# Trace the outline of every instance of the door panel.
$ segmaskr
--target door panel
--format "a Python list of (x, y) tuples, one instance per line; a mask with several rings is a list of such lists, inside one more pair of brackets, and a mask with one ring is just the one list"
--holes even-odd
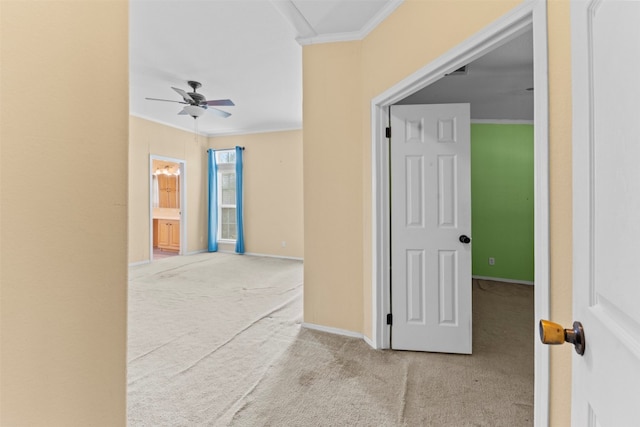
[(391, 107), (391, 197), (392, 213), (391, 217), (392, 305), (393, 318), (391, 346), (395, 349), (471, 354), (471, 245), (460, 242), (459, 235), (471, 233), (470, 199), (470, 104), (444, 104), (440, 105), (404, 105)]
[(640, 158), (640, 55), (640, 1), (606, 1), (572, 2), (573, 105), (574, 199), (574, 318), (583, 323), (586, 342), (585, 357), (574, 356), (572, 422), (576, 426), (638, 426), (637, 414), (632, 410), (640, 401), (640, 293), (640, 264), (639, 260), (640, 248), (640, 170), (637, 165)]

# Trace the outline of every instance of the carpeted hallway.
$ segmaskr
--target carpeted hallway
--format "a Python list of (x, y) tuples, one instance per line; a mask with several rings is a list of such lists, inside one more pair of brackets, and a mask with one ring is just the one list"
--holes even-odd
[(363, 340), (333, 335), (301, 328), (302, 310), (302, 263), (297, 261), (216, 253), (170, 258), (129, 269), (128, 421), (131, 426), (530, 426), (533, 422), (533, 287), (474, 280), (474, 354), (470, 356), (373, 350)]

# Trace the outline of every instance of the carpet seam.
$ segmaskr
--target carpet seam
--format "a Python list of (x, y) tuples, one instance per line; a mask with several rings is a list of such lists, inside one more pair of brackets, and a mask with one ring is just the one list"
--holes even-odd
[(282, 304), (271, 311), (263, 315), (252, 322), (236, 333), (231, 337), (208, 353), (203, 356), (186, 368), (180, 371), (172, 377), (184, 374), (195, 367), (201, 362), (212, 355), (225, 346), (234, 340), (240, 335), (249, 329), (257, 323), (269, 316), (285, 308), (294, 302), (295, 302), (299, 295), (294, 295), (294, 296)]

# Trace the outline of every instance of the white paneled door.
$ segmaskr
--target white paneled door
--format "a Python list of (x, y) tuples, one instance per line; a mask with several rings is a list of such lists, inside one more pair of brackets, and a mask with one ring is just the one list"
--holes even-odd
[(573, 145), (574, 241), (573, 317), (583, 325), (586, 345), (584, 356), (573, 355), (572, 422), (573, 426), (640, 426), (637, 408), (640, 403), (640, 42), (640, 1), (603, 0), (572, 2)]
[(391, 294), (393, 321), (391, 331), (391, 345), (393, 349), (470, 354), (472, 350), (471, 270), (470, 155), (470, 104), (443, 104), (439, 105), (400, 105), (391, 107), (391, 264)]

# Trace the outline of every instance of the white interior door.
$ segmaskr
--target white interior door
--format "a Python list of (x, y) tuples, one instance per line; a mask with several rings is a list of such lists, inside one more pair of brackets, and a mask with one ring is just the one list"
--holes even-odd
[(443, 104), (439, 105), (400, 105), (391, 107), (391, 265), (391, 295), (393, 319), (391, 335), (391, 347), (397, 349), (470, 354), (472, 350), (471, 279), (471, 244), (462, 242), (460, 236), (471, 236), (470, 188), (470, 104)]
[(584, 357), (573, 354), (572, 425), (577, 426), (640, 426), (637, 410), (640, 400), (640, 82), (640, 1), (605, 0), (572, 2), (573, 144), (574, 250), (574, 319), (583, 323), (586, 345)]

